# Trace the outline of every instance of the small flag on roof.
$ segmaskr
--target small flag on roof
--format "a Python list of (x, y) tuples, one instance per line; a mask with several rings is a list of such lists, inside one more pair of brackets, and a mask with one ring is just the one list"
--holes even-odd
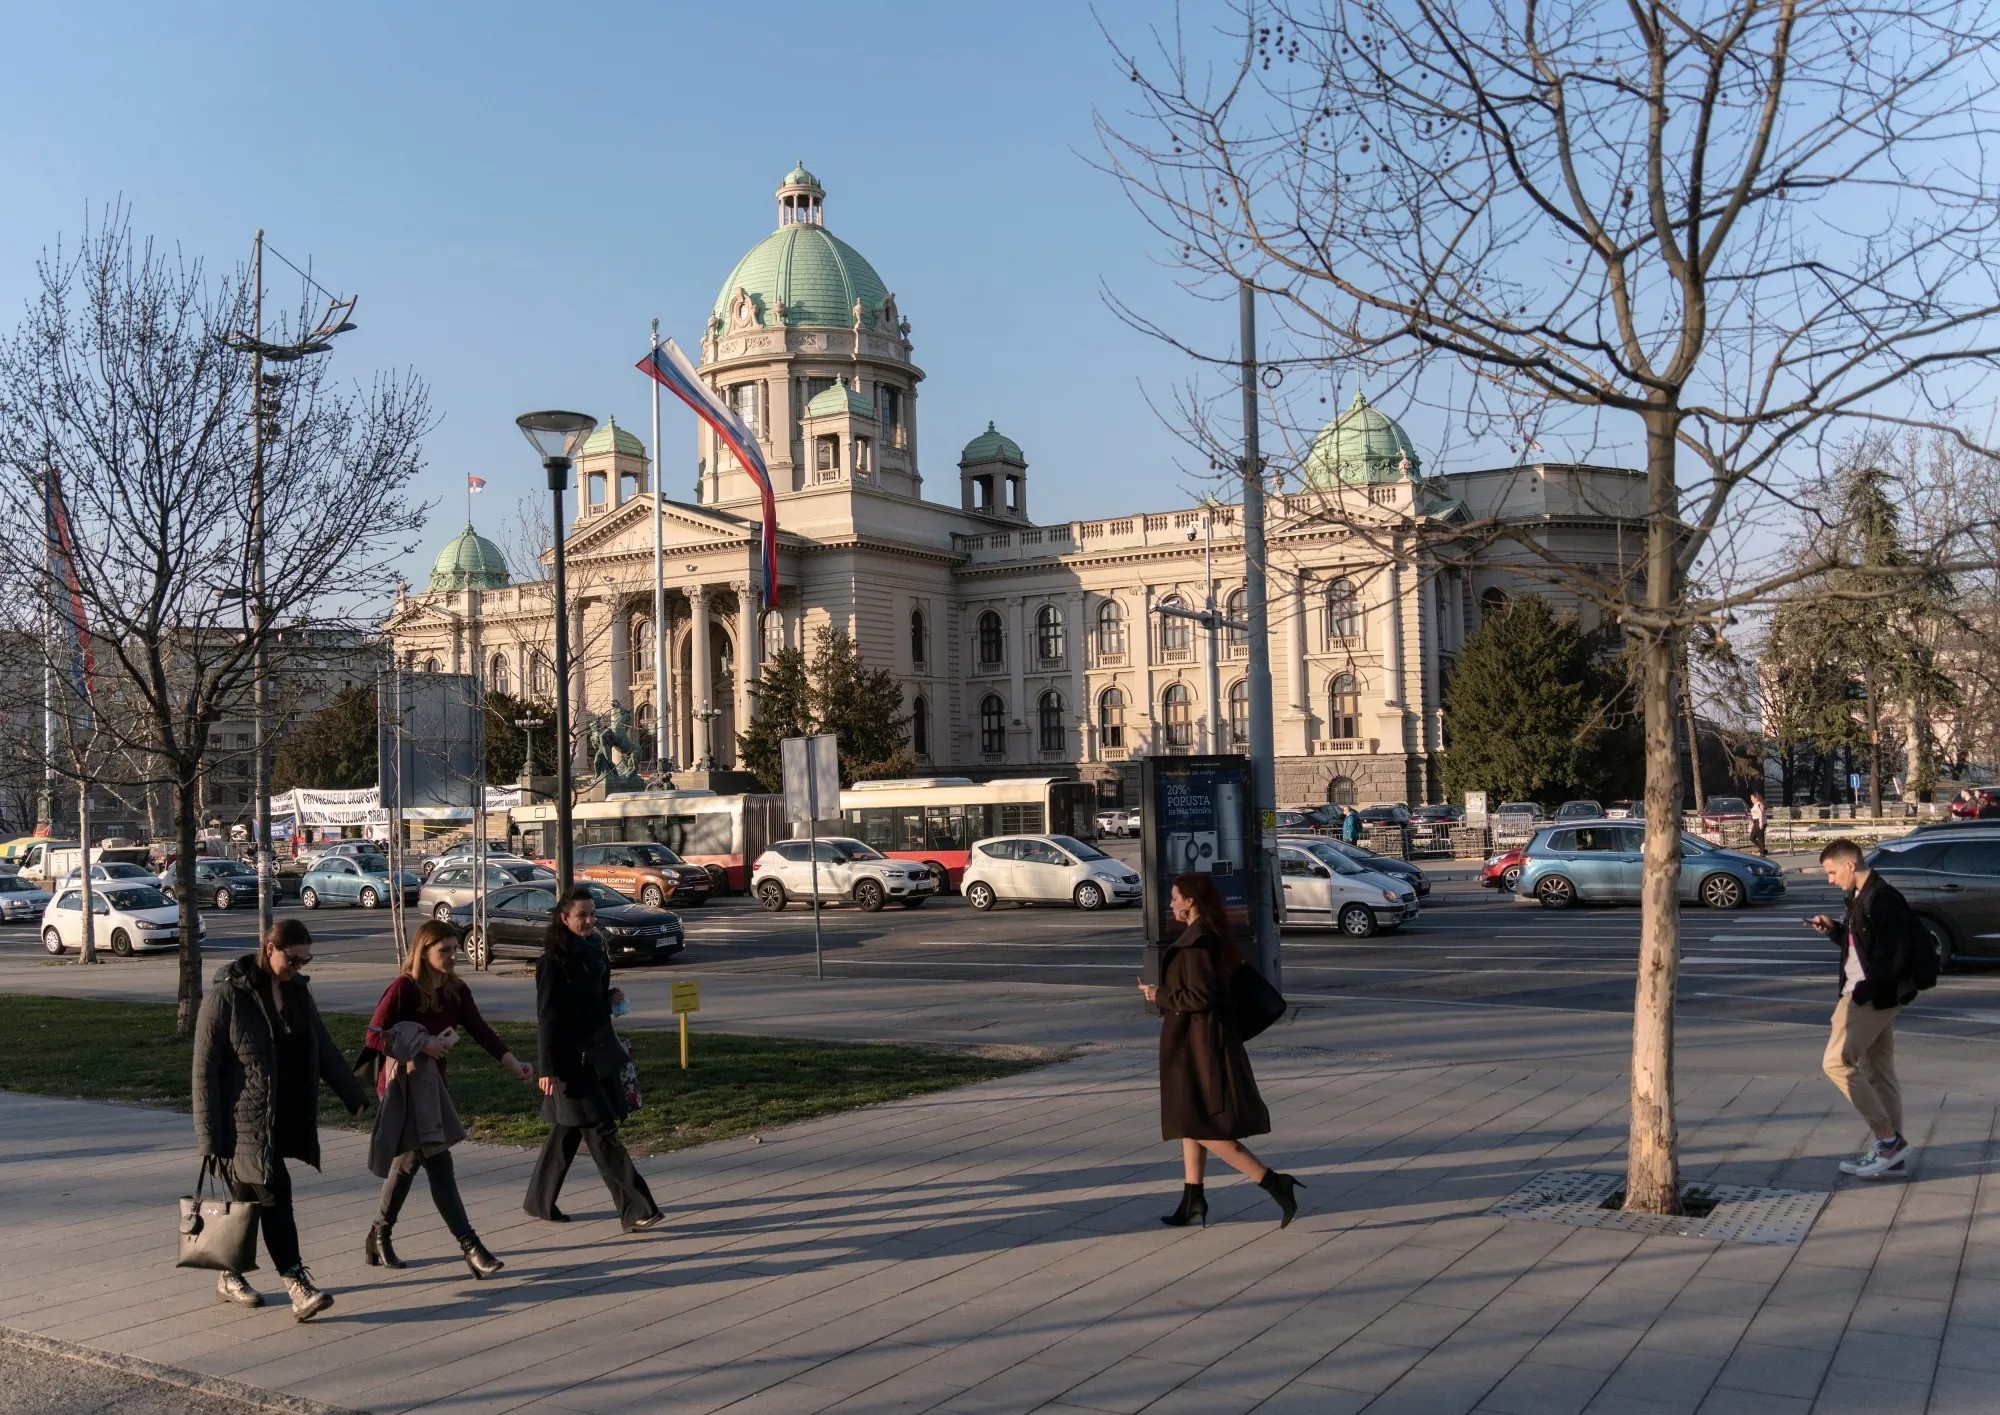
[(484, 478), (474, 475), (468, 475), (467, 481), (470, 493), (476, 493), (482, 492), (487, 482)]

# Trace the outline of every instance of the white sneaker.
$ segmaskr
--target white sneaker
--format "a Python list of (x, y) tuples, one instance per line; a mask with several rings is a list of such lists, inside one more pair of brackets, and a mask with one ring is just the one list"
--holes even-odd
[(1871, 1139), (1858, 1156), (1840, 1161), (1838, 1167), (1841, 1173), (1851, 1176), (1858, 1174), (1862, 1166), (1870, 1161), (1876, 1153), (1877, 1142)]
[(1876, 1178), (1891, 1172), (1906, 1172), (1905, 1164), (1914, 1147), (1900, 1136), (1889, 1142), (1877, 1142), (1870, 1157), (1857, 1166), (1854, 1173), (1857, 1177)]

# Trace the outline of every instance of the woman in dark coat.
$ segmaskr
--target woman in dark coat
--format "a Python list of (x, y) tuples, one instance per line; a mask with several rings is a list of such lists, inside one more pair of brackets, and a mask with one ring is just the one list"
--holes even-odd
[[(268, 1256), (287, 1287), (294, 1318), (303, 1323), (332, 1305), (332, 1296), (316, 1287), (301, 1259), (287, 1158), (320, 1167), (316, 1101), (321, 1082), (328, 1084), (355, 1115), (367, 1104), (364, 1092), (322, 1022), (300, 969), (312, 960), (312, 937), (297, 919), (283, 919), (270, 926), (256, 951), (219, 969), (199, 1011), (193, 1047), (192, 1094), (198, 1149), (242, 1202), (258, 1202), (260, 1227)], [(238, 1272), (223, 1272), (218, 1279), (218, 1294), (226, 1301), (255, 1308), (264, 1300)]]
[(1162, 1138), (1181, 1141), (1185, 1182), (1180, 1207), (1161, 1221), (1173, 1227), (1206, 1222), (1207, 1209), (1204, 1182), (1207, 1155), (1212, 1154), (1256, 1182), (1279, 1204), (1282, 1228), (1296, 1216), (1298, 1181), (1291, 1175), (1269, 1169), (1240, 1140), (1270, 1132), (1270, 1122), (1237, 1027), (1229, 981), (1241, 962), (1220, 896), (1207, 874), (1183, 873), (1172, 882), (1171, 912), (1185, 930), (1163, 954), (1159, 985), (1139, 983), (1144, 998), (1161, 1009), (1160, 1071)]
[(615, 1044), (611, 1009), (624, 1000), (622, 991), (610, 987), (610, 964), (595, 930), (596, 902), (587, 887), (572, 887), (561, 901), (536, 966), (539, 1085), (543, 1093), (542, 1119), (552, 1125), (530, 1179), (523, 1209), (532, 1216), (549, 1222), (568, 1222), (556, 1202), (580, 1142), (586, 1146), (617, 1206), (625, 1232), (649, 1229), (664, 1218), (618, 1133), (617, 1121), (626, 1113), (623, 1092), (605, 1065), (607, 1049)]

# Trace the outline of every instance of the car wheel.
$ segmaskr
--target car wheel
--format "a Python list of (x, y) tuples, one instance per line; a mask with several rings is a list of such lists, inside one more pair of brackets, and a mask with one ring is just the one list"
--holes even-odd
[(233, 901), (231, 892), (227, 887), (218, 888), (214, 898), (214, 906), (220, 910), (227, 910), (233, 908)]
[(1364, 904), (1350, 903), (1341, 909), (1338, 919), (1339, 927), (1344, 934), (1354, 937), (1369, 937), (1376, 933), (1378, 927), (1374, 911)]
[(937, 894), (942, 895), (951, 892), (951, 887), (949, 873), (942, 865), (936, 862), (926, 862), (925, 867), (935, 882)]
[(1501, 887), (1504, 892), (1513, 893), (1517, 889), (1522, 871), (1520, 866), (1511, 866), (1504, 870), (1501, 876)]
[(434, 906), (432, 916), (435, 921), (442, 923), (447, 923), (451, 922), (452, 907), (448, 902), (440, 901)]
[(1937, 958), (1937, 972), (1941, 976), (1947, 972), (1952, 965), (1954, 953), (1952, 942), (1948, 931), (1940, 924), (1932, 920), (1925, 919), (1920, 921), (1934, 948)]
[(729, 880), (726, 871), (719, 866), (707, 865), (703, 867), (710, 876), (711, 884), (711, 893), (715, 895), (723, 895), (729, 893)]
[(1087, 881), (1077, 885), (1073, 897), (1075, 908), (1085, 912), (1099, 910), (1105, 902), (1102, 887)]
[(371, 910), (378, 907), (380, 900), (378, 895), (372, 887), (364, 887), (360, 893), (358, 902), (361, 908)]
[(465, 945), (468, 961), (475, 970), (482, 970), (489, 966), (490, 960), (487, 951), (486, 938), (483, 929), (473, 928), (468, 930)]
[(302, 907), (309, 910), (318, 908), (319, 898), (315, 889), (311, 887), (302, 887), (300, 894), (300, 902)]
[(877, 881), (864, 879), (855, 886), (852, 896), (861, 909), (867, 912), (877, 912), (882, 908), (886, 899), (886, 894), (882, 885)]
[(1743, 885), (1734, 876), (1723, 873), (1714, 873), (1703, 879), (1699, 887), (1699, 896), (1706, 907), (1721, 910), (1735, 909), (1744, 905), (1746, 894)]
[(997, 901), (997, 897), (991, 886), (983, 881), (976, 881), (966, 887), (964, 891), (968, 904), (976, 910), (983, 911), (991, 910)]
[(640, 901), (646, 908), (657, 909), (662, 907), (665, 901), (665, 895), (658, 885), (648, 884), (641, 889), (640, 896)]
[(1555, 910), (1567, 909), (1575, 903), (1576, 895), (1573, 883), (1562, 875), (1550, 875), (1539, 881), (1535, 889), (1536, 897), (1544, 908)]
[(761, 907), (770, 912), (778, 912), (784, 910), (789, 902), (784, 886), (776, 879), (767, 879), (757, 886), (756, 893)]
[(111, 939), (111, 949), (114, 954), (121, 957), (129, 957), (132, 953), (132, 944), (128, 933), (121, 928), (113, 932)]
[(45, 949), (50, 955), (59, 956), (64, 952), (64, 946), (60, 934), (56, 928), (51, 927), (44, 930), (43, 939)]

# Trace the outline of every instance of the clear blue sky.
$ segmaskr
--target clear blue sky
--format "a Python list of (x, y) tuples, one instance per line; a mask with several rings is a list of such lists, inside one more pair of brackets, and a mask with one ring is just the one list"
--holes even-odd
[[(573, 407), (647, 432), (650, 401), (637, 371), (652, 317), (691, 351), (720, 284), (740, 255), (774, 227), (777, 179), (801, 158), (828, 187), (827, 226), (870, 258), (912, 322), (916, 359), (929, 375), (920, 399), (921, 462), (933, 499), (956, 499), (956, 451), (991, 418), (1022, 444), (1031, 462), (1030, 511), (1045, 521), (1184, 504), (1197, 485), (1146, 393), (1164, 406), (1191, 369), (1181, 357), (1121, 325), (1099, 298), (1100, 283), (1227, 345), (1234, 314), (1177, 292), (1124, 193), (1093, 169), (1092, 106), (1123, 103), (1122, 84), (1089, 8), (1073, 0), (983, 6), (916, 3), (529, 6), (513, 3), (170, 6), (116, 3), (12, 8), (7, 122), (0, 130), (0, 323), (11, 327), (32, 286), (37, 252), (122, 196), (137, 227), (216, 263), (246, 259), (253, 230), (361, 304), (335, 358), (352, 376), (409, 366), (430, 381), (441, 423), (428, 442), (424, 496), (438, 502), (412, 574), (462, 525), (465, 474), (489, 479), (475, 513), (492, 530), (541, 476), (511, 419), (528, 408)], [(669, 409), (665, 486), (688, 498), (694, 475), (691, 415)], [(1129, 0), (1100, 7), (1108, 22), (1128, 35), (1159, 9)]]

